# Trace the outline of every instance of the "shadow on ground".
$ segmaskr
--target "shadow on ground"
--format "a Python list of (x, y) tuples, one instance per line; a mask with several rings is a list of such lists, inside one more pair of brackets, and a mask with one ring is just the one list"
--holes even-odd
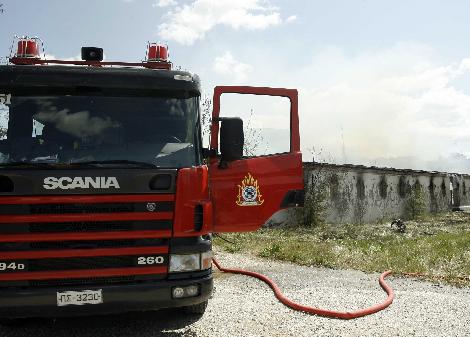
[[(158, 336), (169, 337), (196, 337), (196, 333), (192, 331), (189, 325), (197, 321), (201, 317), (196, 315), (190, 316), (184, 315), (177, 310), (171, 309), (153, 312), (129, 313), (125, 314), (101, 316), (48, 319), (30, 319), (20, 322), (16, 326), (0, 327), (0, 336), (19, 337), (31, 336), (38, 337), (60, 337), (64, 336), (71, 337), (101, 337), (130, 337), (134, 336), (143, 337), (154, 337)], [(181, 331), (172, 331), (182, 329)]]

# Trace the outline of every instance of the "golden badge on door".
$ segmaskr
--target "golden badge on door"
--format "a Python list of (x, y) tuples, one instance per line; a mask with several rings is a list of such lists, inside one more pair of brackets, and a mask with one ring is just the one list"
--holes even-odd
[(257, 206), (263, 204), (264, 200), (262, 198), (258, 184), (257, 180), (249, 173), (242, 181), (241, 185), (237, 185), (239, 190), (237, 199), (236, 204), (240, 206)]

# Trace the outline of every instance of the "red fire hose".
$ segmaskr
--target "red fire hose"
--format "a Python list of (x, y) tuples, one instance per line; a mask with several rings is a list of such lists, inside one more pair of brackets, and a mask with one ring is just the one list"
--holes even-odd
[(270, 279), (264, 275), (254, 272), (238, 269), (231, 269), (222, 267), (214, 257), (213, 259), (213, 263), (220, 271), (228, 273), (241, 274), (257, 278), (268, 284), (271, 287), (279, 301), (285, 305), (297, 311), (301, 311), (307, 313), (327, 317), (342, 319), (352, 319), (372, 314), (387, 308), (393, 301), (394, 295), (393, 289), (385, 283), (384, 279), (391, 273), (391, 271), (387, 271), (381, 274), (379, 281), (380, 285), (388, 295), (387, 299), (383, 302), (374, 306), (368, 308), (350, 312), (343, 312), (333, 311), (312, 307), (302, 305), (294, 302), (285, 297), (278, 286)]

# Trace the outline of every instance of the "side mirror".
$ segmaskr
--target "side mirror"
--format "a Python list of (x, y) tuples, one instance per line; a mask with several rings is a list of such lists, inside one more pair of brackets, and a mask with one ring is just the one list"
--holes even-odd
[(221, 123), (220, 132), (220, 143), (221, 161), (232, 161), (240, 159), (243, 157), (244, 134), (243, 127), (243, 119), (236, 117), (232, 118), (220, 118)]

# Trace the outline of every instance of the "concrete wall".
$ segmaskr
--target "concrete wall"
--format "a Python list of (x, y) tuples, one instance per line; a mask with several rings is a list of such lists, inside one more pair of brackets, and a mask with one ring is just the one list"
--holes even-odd
[[(455, 206), (470, 204), (470, 176), (437, 172), (368, 167), (356, 165), (341, 165), (310, 163), (304, 163), (304, 174), (306, 184), (324, 184), (326, 195), (326, 221), (332, 223), (357, 223), (376, 222), (381, 220), (395, 218), (404, 216), (407, 202), (413, 188), (420, 185), (423, 192), (426, 212), (432, 213), (448, 210)], [(449, 190), (452, 185), (453, 191)]]
[[(409, 201), (413, 188), (417, 186), (421, 187), (423, 194), (426, 212), (431, 213), (446, 211), (462, 205), (470, 205), (470, 175), (454, 174), (449, 173), (360, 166), (361, 165), (341, 165), (318, 163), (304, 163), (304, 176), (306, 191), (310, 185), (322, 188), (325, 194), (326, 218), (327, 223), (372, 223), (406, 216), (406, 206)], [(270, 225), (297, 222), (299, 218), (295, 211), (279, 211), (266, 224)]]

